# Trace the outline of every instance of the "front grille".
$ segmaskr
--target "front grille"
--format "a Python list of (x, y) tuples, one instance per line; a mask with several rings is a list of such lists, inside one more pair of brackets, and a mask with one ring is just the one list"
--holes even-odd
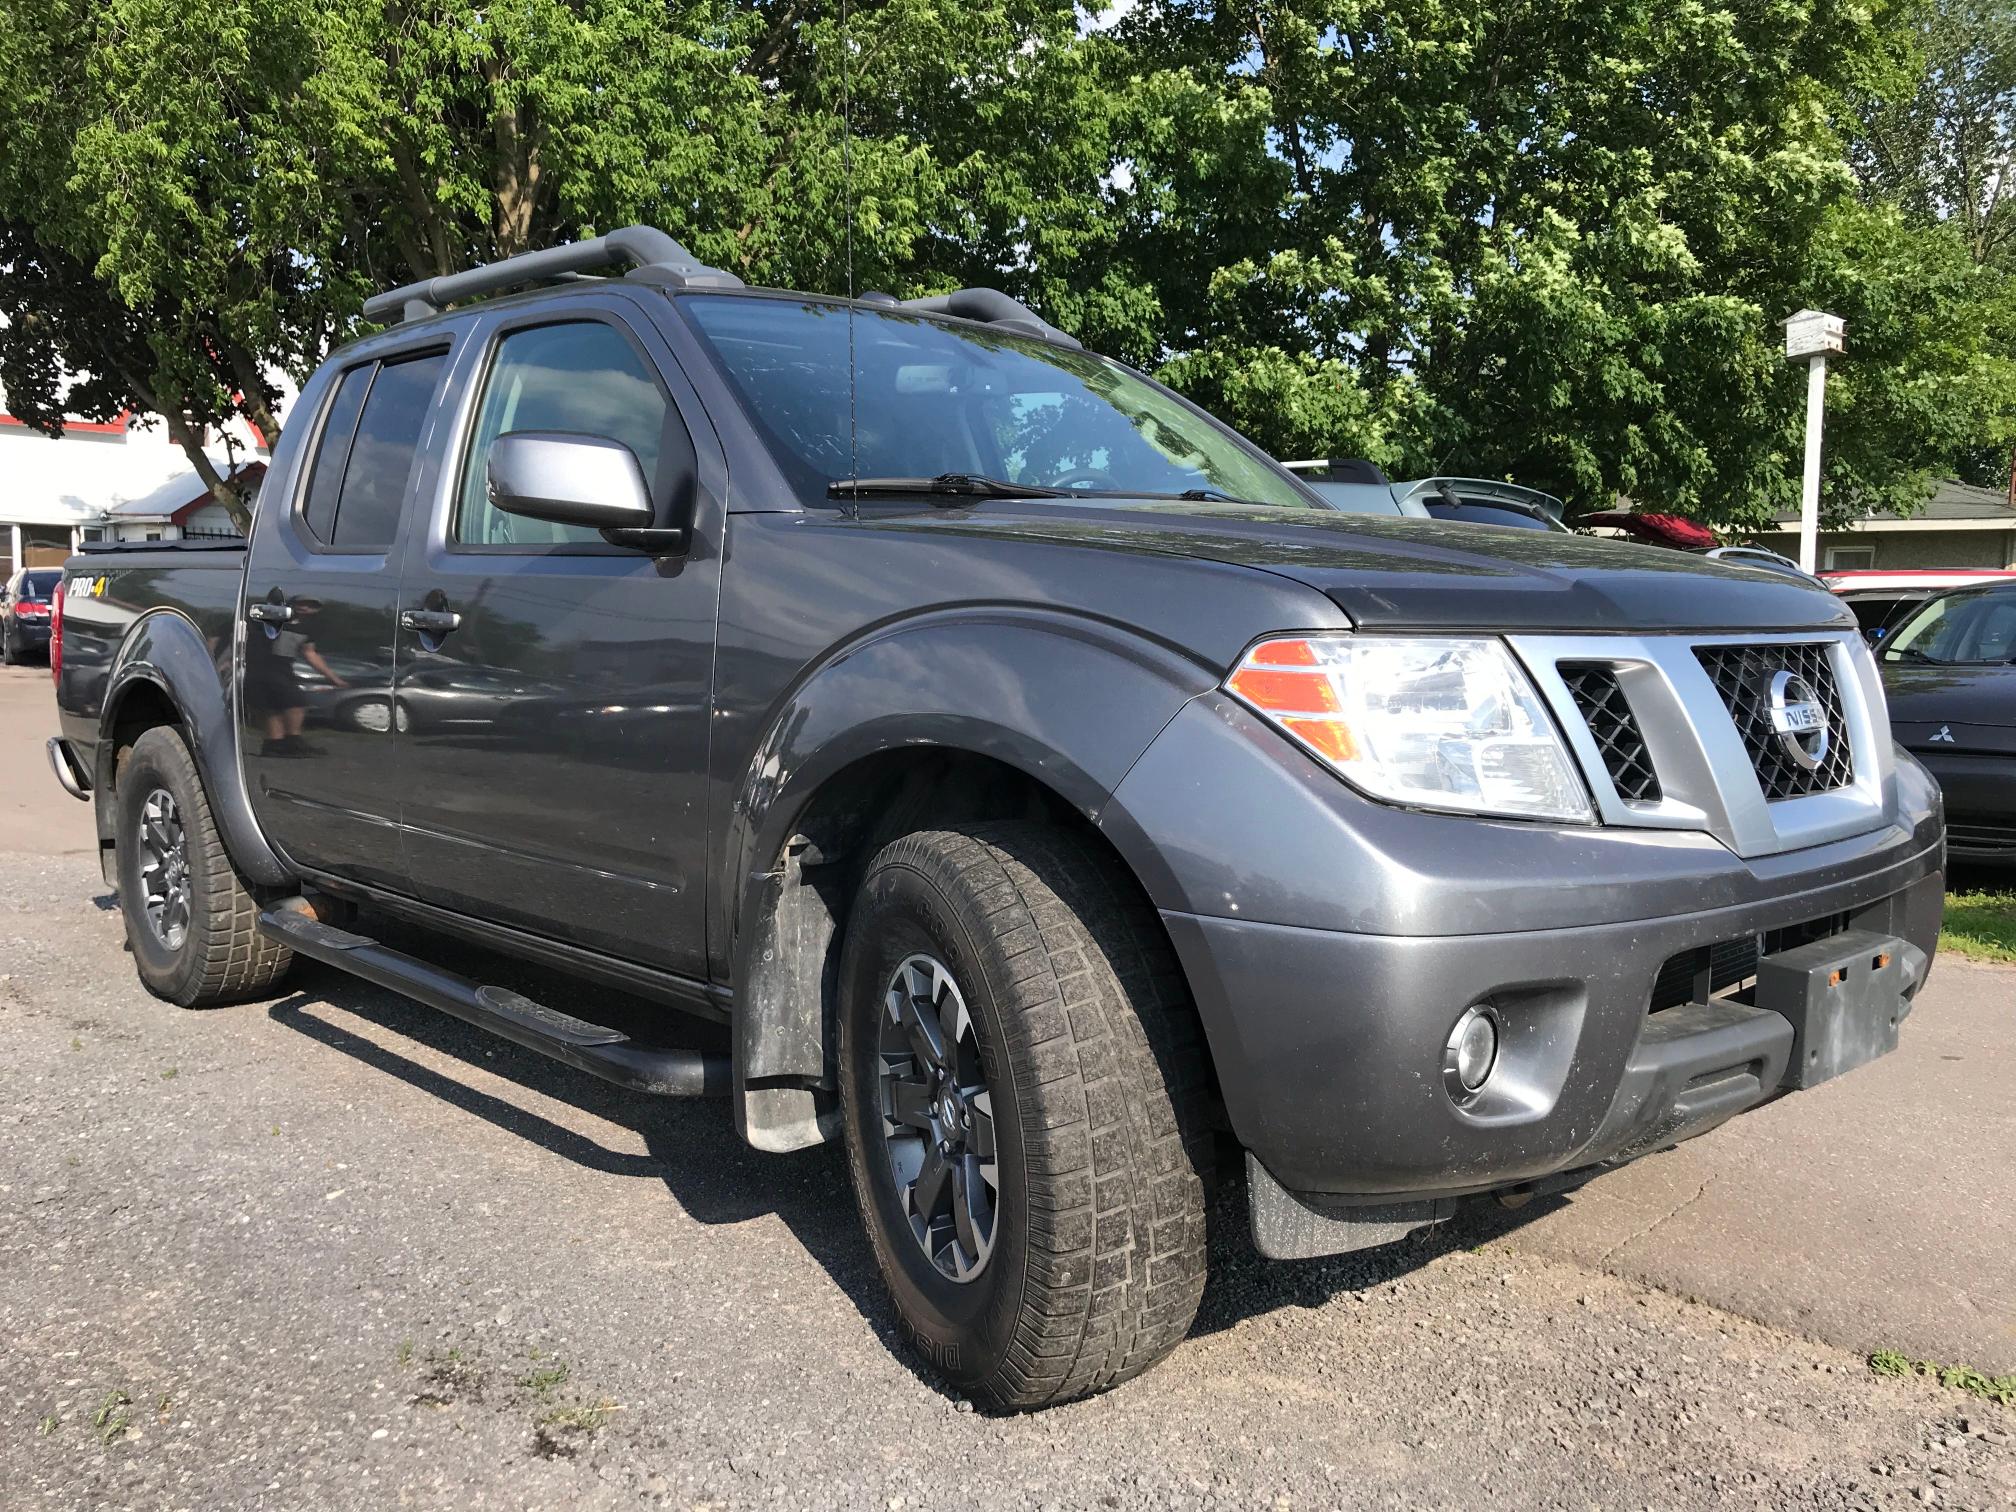
[[(1713, 682), (1741, 736), (1768, 802), (1840, 789), (1852, 782), (1853, 768), (1849, 736), (1826, 644), (1702, 646), (1695, 653)], [(1771, 722), (1770, 687), (1775, 674), (1788, 671), (1807, 685), (1824, 711), (1827, 740), (1826, 754), (1817, 767), (1809, 769), (1792, 758)]]
[(1657, 802), (1661, 797), (1661, 788), (1640, 728), (1613, 667), (1590, 663), (1563, 663), (1557, 669), (1595, 741), (1607, 771), (1621, 797), (1631, 801)]
[(2016, 826), (1988, 821), (1971, 821), (1963, 818), (1950, 820), (1946, 829), (1949, 848), (1980, 854), (2016, 857)]

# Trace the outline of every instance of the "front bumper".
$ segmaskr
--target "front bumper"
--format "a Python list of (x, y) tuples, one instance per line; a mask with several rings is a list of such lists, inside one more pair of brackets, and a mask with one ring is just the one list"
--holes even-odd
[[(1899, 854), (1859, 882), (1788, 891), (1766, 903), (1574, 929), (1433, 937), (1359, 935), (1164, 913), (1209, 1036), (1228, 1117), (1238, 1138), (1285, 1188), (1380, 1203), (1481, 1192), (1644, 1152), (1696, 1133), (1779, 1092), (1791, 1027), (1709, 1018), (1691, 1026), (1650, 1011), (1655, 980), (1681, 952), (1829, 920), (1908, 942), (1930, 958), (1944, 901), (1939, 845)], [(1467, 1007), (1492, 1003), (1503, 1023), (1503, 1071), (1518, 1073), (1508, 1096), (1460, 1109), (1445, 1090), (1441, 1058), (1451, 1027)], [(1748, 1083), (1724, 1075), (1753, 1066)]]
[[(1787, 1074), (1794, 1028), (1755, 992), (1743, 998), (1717, 963), (1767, 961), (1810, 940), (1859, 931), (1913, 964), (1914, 979), (1896, 986), (1898, 1020), (1923, 980), (1943, 912), (1944, 826), (1938, 789), (1920, 763), (1896, 754), (1861, 830), (1820, 843), (1743, 855), (1706, 833), (1623, 825), (1543, 826), (1415, 812), (1364, 799), (1220, 698), (1188, 704), (1121, 783), (1099, 823), (1142, 878), (1166, 925), (1202, 1017), (1228, 1122), (1265, 1187), (1328, 1210), (1358, 1209), (1370, 1227), (1431, 1221), (1456, 1198), (1577, 1173), (1683, 1139), (1803, 1081)], [(1488, 1003), (1502, 1023), (1498, 1093), (1459, 1107), (1444, 1077), (1444, 1053), (1459, 1017)]]

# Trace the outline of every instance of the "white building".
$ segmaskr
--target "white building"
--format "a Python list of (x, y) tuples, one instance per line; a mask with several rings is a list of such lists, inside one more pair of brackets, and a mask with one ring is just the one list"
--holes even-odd
[[(166, 539), (232, 532), (227, 514), (216, 505), (163, 422), (130, 415), (111, 422), (70, 421), (60, 439), (44, 436), (4, 412), (4, 395), (0, 395), (0, 579), (22, 565), (56, 565), (90, 539)], [(262, 467), (269, 453), (263, 438), (241, 420), (230, 426), (239, 471)], [(227, 448), (215, 434), (205, 450), (221, 473), (230, 471)], [(282, 416), (295, 395), (291, 385), (284, 385)]]

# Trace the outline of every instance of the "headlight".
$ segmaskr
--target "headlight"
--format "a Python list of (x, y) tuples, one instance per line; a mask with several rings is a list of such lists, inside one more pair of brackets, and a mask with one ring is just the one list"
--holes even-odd
[(1332, 634), (1274, 638), (1255, 645), (1225, 682), (1227, 689), (1359, 789), (1387, 801), (1430, 808), (1585, 823), (1594, 819), (1587, 792), (1543, 704), (1521, 668), (1500, 640), (1485, 638), (1435, 638)]

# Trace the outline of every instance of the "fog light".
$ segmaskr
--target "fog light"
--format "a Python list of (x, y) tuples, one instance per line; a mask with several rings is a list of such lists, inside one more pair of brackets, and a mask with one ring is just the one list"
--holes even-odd
[(1444, 1060), (1445, 1080), (1450, 1094), (1460, 1102), (1469, 1100), (1482, 1088), (1494, 1069), (1499, 1047), (1499, 1030), (1495, 1015), (1485, 1007), (1471, 1007), (1456, 1023), (1447, 1041)]

